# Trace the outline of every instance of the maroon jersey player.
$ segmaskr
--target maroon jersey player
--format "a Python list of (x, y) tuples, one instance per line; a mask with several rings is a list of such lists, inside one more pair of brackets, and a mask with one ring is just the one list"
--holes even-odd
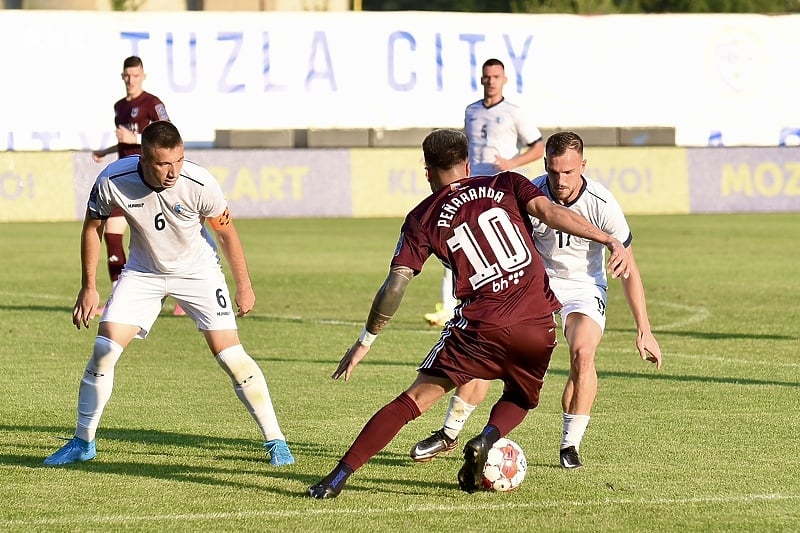
[(337, 497), (349, 476), (385, 447), (405, 424), (418, 417), (451, 389), (476, 377), (504, 381), (504, 392), (493, 407), (485, 428), (464, 447), (464, 464), (458, 474), (460, 489), (471, 493), (479, 488), (486, 456), (493, 443), (513, 430), (538, 403), (540, 388), (556, 342), (554, 312), (560, 305), (550, 289), (541, 259), (532, 241), (529, 214), (553, 227), (604, 244), (610, 249), (609, 266), (614, 276), (627, 274), (627, 255), (622, 244), (565, 207), (554, 204), (523, 175), (506, 171), (494, 176), (469, 178), (468, 141), (462, 132), (444, 129), (431, 132), (422, 143), (427, 177), (432, 193), (406, 216), (388, 276), (374, 298), (365, 326), (356, 342), (349, 348), (331, 377), (349, 380), (354, 369), (367, 353), (373, 341), (398, 309), (409, 282), (432, 254), (454, 271), (456, 294), (461, 301), (453, 320), (447, 323), (439, 339), (420, 365), (413, 385), (373, 415), (333, 470), (322, 480), (308, 488), (308, 495), (317, 499)]
[(117, 143), (104, 149), (93, 152), (93, 158), (99, 163), (104, 156), (117, 152), (119, 158), (131, 155), (141, 155), (141, 133), (147, 125), (156, 121), (169, 119), (165, 106), (158, 97), (143, 90), (143, 83), (146, 78), (142, 60), (137, 56), (132, 56), (124, 59), (121, 77), (126, 87), (126, 96), (114, 104)]
[[(141, 133), (148, 124), (161, 120), (170, 120), (164, 105), (158, 97), (143, 90), (143, 83), (146, 78), (142, 60), (136, 55), (124, 59), (121, 77), (126, 87), (126, 96), (114, 104), (117, 144), (92, 152), (93, 159), (97, 162), (101, 162), (104, 156), (117, 152), (118, 158), (141, 154)], [(106, 222), (104, 229), (104, 238), (106, 245), (108, 270), (111, 283), (115, 284), (121, 273), (126, 261), (126, 255), (123, 239), (127, 226), (121, 208), (115, 208)], [(184, 315), (182, 308), (176, 305), (175, 314)], [(102, 312), (102, 307), (97, 310)]]
[[(119, 158), (141, 154), (141, 133), (146, 126), (153, 122), (161, 120), (169, 120), (164, 104), (158, 97), (145, 91), (141, 91), (138, 95), (132, 98), (124, 98), (115, 103), (115, 121), (118, 131), (117, 153)], [(132, 137), (128, 132), (133, 133)]]

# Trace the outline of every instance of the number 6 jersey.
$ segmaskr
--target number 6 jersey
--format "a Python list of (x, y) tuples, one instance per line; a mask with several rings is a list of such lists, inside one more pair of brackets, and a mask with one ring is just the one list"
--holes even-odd
[(532, 318), (538, 318), (551, 314), (561, 306), (550, 289), (542, 261), (533, 244), (531, 222), (526, 207), (529, 201), (544, 194), (526, 178), (515, 172), (503, 172), (496, 175), (465, 178), (442, 188), (425, 199), (406, 216), (392, 264), (409, 267), (418, 274), (430, 255), (438, 257), (454, 274), (456, 298), (461, 300), (453, 320), (455, 327), (474, 329), (496, 329)]
[(106, 219), (115, 205), (121, 208), (131, 229), (130, 246), (125, 269), (145, 273), (185, 276), (207, 271), (211, 268), (219, 268), (219, 257), (212, 246), (201, 232), (203, 219), (217, 217), (225, 211), (227, 203), (219, 184), (207, 170), (189, 161), (184, 161), (180, 175), (174, 187), (154, 189), (144, 181), (139, 164), (139, 156), (130, 156), (111, 163), (98, 176), (89, 196), (88, 209), (94, 218)]

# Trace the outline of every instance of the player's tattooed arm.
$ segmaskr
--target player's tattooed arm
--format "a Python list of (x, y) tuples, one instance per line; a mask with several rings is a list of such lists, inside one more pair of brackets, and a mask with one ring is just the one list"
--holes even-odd
[(407, 287), (414, 276), (413, 270), (404, 266), (392, 266), (386, 279), (374, 298), (372, 305), (366, 324), (366, 328), (371, 334), (379, 334), (393, 316), (399, 307)]
[(386, 279), (376, 294), (365, 326), (358, 339), (347, 351), (340, 361), (337, 368), (331, 377), (338, 380), (342, 375), (348, 382), (354, 369), (370, 350), (370, 346), (377, 336), (386, 325), (399, 307), (407, 287), (414, 274), (413, 270), (407, 267), (393, 265)]

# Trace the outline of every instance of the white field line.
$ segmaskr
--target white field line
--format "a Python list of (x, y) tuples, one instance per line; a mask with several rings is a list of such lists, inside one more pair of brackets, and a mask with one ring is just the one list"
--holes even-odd
[[(649, 306), (653, 307), (662, 306), (685, 311), (687, 315), (680, 320), (665, 324), (654, 323), (653, 329), (676, 329), (691, 324), (704, 321), (710, 317), (711, 313), (703, 307), (692, 306), (678, 303), (658, 301), (652, 301)], [(255, 315), (271, 319), (286, 320), (331, 325), (353, 326), (358, 327), (364, 323), (331, 319), (310, 319), (299, 316), (282, 316), (260, 315), (256, 311)], [(52, 294), (32, 293), (23, 293), (16, 291), (0, 291), (0, 297), (23, 297), (29, 300), (62, 300), (71, 304), (72, 300), (67, 297)], [(439, 329), (435, 328), (429, 331), (439, 335)]]
[(334, 508), (314, 509), (312, 505), (321, 505), (309, 500), (309, 506), (293, 510), (219, 512), (215, 513), (191, 513), (159, 514), (146, 516), (138, 515), (113, 515), (99, 516), (94, 513), (82, 516), (4, 520), (0, 520), (0, 527), (71, 527), (90, 528), (94, 525), (107, 525), (138, 524), (153, 522), (174, 522), (184, 525), (188, 522), (198, 521), (258, 518), (289, 518), (298, 517), (353, 514), (358, 515), (405, 515), (409, 513), (473, 511), (489, 512), (493, 511), (528, 510), (574, 507), (590, 507), (614, 505), (621, 506), (693, 506), (763, 502), (776, 502), (800, 499), (800, 495), (784, 494), (743, 494), (730, 496), (710, 497), (635, 499), (624, 498), (618, 499), (613, 498), (594, 501), (576, 501), (572, 500), (558, 501), (517, 502), (513, 503), (487, 502), (479, 504), (454, 505), (450, 503), (443, 505), (423, 505), (396, 507), (370, 507), (354, 509), (338, 509)]
[(662, 330), (677, 329), (692, 324), (707, 320), (711, 315), (710, 311), (703, 307), (664, 301), (652, 301), (648, 303), (651, 308), (661, 306), (680, 310), (686, 312), (686, 316), (679, 320), (665, 324), (659, 324), (656, 320), (652, 327), (655, 330)]
[[(44, 300), (68, 300), (71, 298), (53, 294), (40, 294), (15, 291), (0, 291), (0, 296), (5, 297), (22, 297), (28, 300), (35, 300), (39, 299)], [(77, 294), (78, 289), (80, 289), (80, 282), (76, 286), (75, 294)]]

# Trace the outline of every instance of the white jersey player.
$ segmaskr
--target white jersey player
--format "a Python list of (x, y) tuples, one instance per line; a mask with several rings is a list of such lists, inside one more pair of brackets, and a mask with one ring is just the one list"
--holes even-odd
[(98, 177), (90, 195), (88, 206), (91, 213), (99, 219), (106, 219), (114, 206), (120, 206), (129, 220), (136, 225), (137, 232), (131, 235), (129, 257), (124, 268), (130, 272), (161, 274), (172, 276), (187, 276), (210, 269), (219, 269), (219, 256), (202, 233), (203, 225), (198, 222), (204, 218), (213, 219), (223, 214), (227, 207), (227, 202), (218, 183), (208, 171), (194, 163), (184, 160), (181, 170), (181, 177), (173, 187), (156, 190), (142, 179), (139, 169), (140, 157), (132, 156), (110, 164)]
[[(539, 129), (530, 123), (525, 113), (521, 108), (502, 97), (497, 103), (487, 103), (484, 98), (467, 106), (465, 110), (465, 131), (469, 141), (470, 176), (491, 175), (504, 170), (510, 170), (522, 166), (528, 162), (505, 164), (503, 162), (512, 160), (520, 154), (522, 150), (542, 141), (542, 135)], [(537, 153), (534, 149), (533, 156)]]
[[(507, 80), (503, 64), (500, 60), (492, 58), (485, 61), (482, 67), (481, 84), (483, 88), (483, 98), (465, 107), (464, 127), (469, 144), (469, 176), (490, 176), (502, 171), (517, 169), (542, 157), (543, 151), (542, 133), (531, 123), (521, 108), (504, 99), (503, 90)], [(453, 293), (452, 272), (445, 264), (441, 288), (442, 302), (436, 306), (436, 311), (424, 314), (424, 319), (431, 325), (442, 327), (453, 315), (457, 302)]]
[[(563, 305), (561, 311), (562, 323), (571, 312), (579, 312), (592, 318), (604, 330), (606, 318), (605, 311), (607, 300), (606, 290), (608, 285), (604, 262), (605, 252), (593, 242), (552, 229), (537, 219), (532, 219), (534, 244), (542, 257), (551, 286)], [(581, 176), (582, 183), (576, 199), (564, 205), (581, 215), (603, 231), (615, 237), (628, 248), (633, 237), (620, 205), (609, 191), (596, 181)], [(532, 180), (551, 200), (559, 202), (549, 185), (547, 174)]]
[[(73, 312), (73, 325), (88, 328), (100, 300), (95, 283), (104, 222), (114, 208), (121, 208), (131, 229), (131, 240), (129, 257), (102, 315), (93, 350), (79, 387), (77, 424), (74, 437), (43, 461), (50, 466), (91, 460), (96, 456), (95, 436), (103, 410), (112, 394), (115, 366), (123, 351), (135, 337), (145, 338), (159, 314), (163, 299), (171, 295), (195, 322), (219, 364), (231, 378), (236, 395), (248, 410), (260, 428), (271, 465), (278, 466), (293, 464), (294, 460), (278, 423), (263, 373), (240, 343), (235, 316), (244, 316), (252, 310), (255, 301), (243, 249), (221, 188), (214, 178), (202, 167), (184, 160), (184, 145), (177, 128), (171, 122), (159, 121), (146, 126), (142, 134), (142, 155), (125, 158), (110, 164), (98, 177), (91, 191), (83, 226), (81, 244), (82, 282)], [(205, 220), (213, 229), (236, 283), (236, 294), (231, 298), (213, 241), (207, 238), (202, 224)]]
[[(597, 377), (594, 360), (605, 326), (607, 277), (604, 268), (604, 251), (585, 240), (550, 228), (532, 218), (534, 243), (543, 260), (551, 287), (562, 305), (560, 312), (564, 334), (570, 351), (570, 372), (562, 394), (563, 429), (559, 452), (560, 465), (567, 470), (583, 467), (578, 450), (589, 421), (590, 411), (597, 393)], [(559, 132), (548, 138), (545, 150), (545, 167), (548, 173), (532, 181), (552, 200), (579, 213), (592, 223), (624, 244), (629, 251), (629, 274), (620, 281), (638, 330), (636, 344), (640, 357), (662, 367), (661, 349), (651, 331), (640, 272), (633, 256), (631, 231), (620, 206), (607, 189), (599, 183), (584, 177), (583, 140), (574, 132)], [(457, 389), (451, 399), (443, 427), (416, 444), (410, 452), (415, 461), (428, 461), (443, 451), (453, 450), (457, 443), (457, 437), (470, 414), (484, 398), (489, 388), (488, 382), (475, 381)]]

